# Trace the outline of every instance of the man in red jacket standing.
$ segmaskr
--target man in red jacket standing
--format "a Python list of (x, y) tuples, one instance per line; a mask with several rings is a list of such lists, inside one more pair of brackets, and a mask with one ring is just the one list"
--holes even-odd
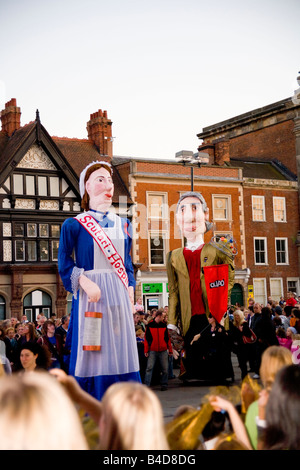
[(151, 385), (152, 374), (156, 361), (159, 360), (162, 373), (161, 378), (161, 390), (164, 391), (168, 389), (168, 356), (173, 354), (172, 347), (166, 323), (163, 320), (163, 309), (158, 309), (154, 320), (149, 323), (146, 328), (144, 340), (144, 349), (145, 355), (148, 359), (144, 382), (147, 387)]

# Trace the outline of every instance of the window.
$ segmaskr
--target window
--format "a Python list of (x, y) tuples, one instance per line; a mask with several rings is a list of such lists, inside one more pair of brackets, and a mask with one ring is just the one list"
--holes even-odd
[(40, 261), (48, 261), (49, 259), (49, 244), (48, 240), (41, 240), (39, 241), (40, 255)]
[(294, 293), (298, 293), (299, 291), (299, 279), (297, 278), (287, 278), (287, 291), (290, 291)]
[(254, 238), (254, 258), (255, 264), (260, 264), (266, 265), (268, 261), (267, 260), (267, 240), (264, 236), (263, 238)]
[(149, 238), (149, 253), (150, 265), (165, 265), (166, 243), (166, 233), (155, 233), (151, 232)]
[(231, 198), (230, 196), (222, 195), (213, 195), (213, 219), (216, 220), (230, 220), (231, 218)]
[(23, 182), (23, 175), (19, 174), (14, 174), (13, 177), (13, 192), (16, 194), (22, 194), (24, 193)]
[(50, 317), (50, 309), (49, 307), (46, 307), (42, 308), (42, 315), (44, 315), (48, 320)]
[(270, 278), (270, 295), (273, 301), (279, 301), (281, 296), (283, 295), (283, 287), (282, 278)]
[[(38, 170), (40, 174), (35, 174), (31, 173), (31, 169), (26, 167), (23, 173), (19, 170), (25, 166), (17, 169), (15, 173), (11, 175), (1, 187), (0, 192), (8, 195), (10, 192), (16, 196), (15, 205), (15, 209), (26, 209), (55, 210), (59, 211), (60, 206), (67, 211), (80, 211), (80, 202), (76, 200), (77, 196), (70, 183), (69, 183), (59, 175), (59, 168), (55, 172), (54, 166), (49, 173), (43, 166)], [(2, 208), (11, 208), (11, 202), (9, 198), (1, 198), (2, 204)], [(11, 192), (9, 187), (11, 185)]]
[(147, 212), (148, 218), (153, 219), (166, 219), (168, 215), (167, 207), (167, 194), (161, 193), (147, 193)]
[(26, 195), (35, 195), (35, 177), (32, 175), (26, 175), (25, 179), (26, 185)]
[(267, 301), (266, 290), (266, 279), (264, 278), (253, 278), (253, 289), (255, 302), (265, 305), (266, 305)]
[(22, 223), (17, 222), (15, 223), (2, 223), (3, 240), (0, 239), (2, 254), (2, 258), (4, 262), (13, 262), (11, 261), (23, 262), (58, 261), (58, 250), (61, 224), (49, 224), (43, 223), (39, 224), (34, 222)]
[(25, 245), (23, 240), (16, 240), (15, 243), (15, 257), (16, 261), (24, 261), (25, 259)]
[(50, 177), (50, 196), (57, 197), (59, 196), (59, 178), (57, 177)]
[(23, 310), (27, 317), (30, 321), (34, 321), (38, 313), (43, 313), (48, 319), (50, 315), (52, 302), (51, 298), (49, 294), (40, 290), (36, 290), (31, 292), (24, 297), (23, 304)]
[(18, 237), (24, 237), (24, 224), (18, 223), (16, 223), (15, 226), (15, 236)]
[(39, 224), (39, 231), (40, 237), (48, 237), (49, 235), (49, 228), (48, 224)]
[(67, 313), (70, 314), (71, 314), (72, 305), (73, 295), (72, 293), (68, 293), (67, 300)]
[(288, 264), (288, 254), (287, 249), (288, 245), (287, 238), (275, 238), (275, 242), (276, 260), (276, 264)]
[(252, 196), (252, 220), (255, 221), (265, 221), (265, 200), (264, 196)]
[(6, 316), (6, 305), (4, 297), (0, 295), (0, 321), (3, 320), (5, 320)]
[(47, 177), (42, 176), (38, 176), (38, 194), (41, 196), (47, 196)]
[(36, 237), (37, 235), (37, 225), (33, 223), (28, 223), (27, 226), (27, 236), (30, 237)]
[(27, 243), (28, 257), (28, 261), (36, 261), (37, 259), (37, 252), (36, 241), (30, 240)]
[(33, 320), (33, 310), (31, 309), (24, 309), (24, 315), (26, 315), (27, 320), (30, 322), (34, 321)]
[(286, 222), (286, 207), (285, 198), (283, 197), (273, 197), (273, 206), (274, 222)]
[(52, 259), (53, 261), (57, 261), (58, 259), (58, 255), (59, 241), (57, 240), (53, 240), (51, 241), (52, 253)]
[(60, 236), (60, 225), (51, 225), (51, 234), (53, 238), (59, 238)]

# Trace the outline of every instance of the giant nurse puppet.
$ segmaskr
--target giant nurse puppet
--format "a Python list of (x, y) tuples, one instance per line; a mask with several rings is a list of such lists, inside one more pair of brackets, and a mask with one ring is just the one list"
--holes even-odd
[[(209, 328), (208, 316), (212, 315), (218, 323), (224, 323), (224, 316), (227, 312), (228, 300), (234, 281), (234, 273), (233, 260), (235, 248), (233, 240), (222, 239), (217, 241), (213, 239), (208, 243), (204, 243), (204, 233), (211, 229), (212, 225), (209, 221), (209, 211), (202, 194), (195, 192), (189, 192), (182, 195), (177, 203), (176, 218), (182, 235), (186, 240), (186, 247), (173, 250), (168, 254), (167, 265), (169, 297), (168, 327), (173, 344), (181, 354), (181, 373), (180, 378), (184, 379), (195, 378), (201, 378), (202, 367), (201, 362), (206, 353), (205, 335), (205, 331)], [(180, 343), (180, 338), (184, 339), (184, 344)]]
[(100, 400), (108, 387), (114, 382), (131, 380), (140, 381), (139, 366), (133, 319), (133, 295), (135, 283), (130, 253), (132, 240), (131, 235), (131, 227), (128, 220), (121, 218), (110, 210), (114, 188), (111, 165), (106, 162), (93, 162), (82, 171), (79, 181), (83, 212), (76, 217), (67, 219), (63, 224), (60, 238), (58, 263), (60, 276), (67, 291), (73, 293), (71, 318), (67, 336), (67, 345), (71, 351), (69, 374), (75, 376), (82, 388)]

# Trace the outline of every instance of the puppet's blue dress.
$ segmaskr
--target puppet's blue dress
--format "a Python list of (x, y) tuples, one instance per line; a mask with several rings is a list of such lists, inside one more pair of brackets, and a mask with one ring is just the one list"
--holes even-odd
[[(140, 382), (139, 365), (132, 309), (127, 289), (117, 275), (92, 237), (80, 223), (74, 217), (63, 222), (59, 246), (58, 263), (60, 276), (66, 290), (73, 293), (71, 316), (67, 336), (66, 345), (71, 351), (69, 373), (75, 377), (83, 389), (100, 400), (108, 387), (115, 382), (132, 380)], [(129, 284), (134, 287), (135, 283), (130, 253), (132, 239), (129, 233), (131, 227), (128, 221), (110, 212), (105, 214), (91, 210), (86, 213), (93, 216), (106, 233), (122, 258), (127, 272)], [(101, 351), (87, 351), (83, 349), (83, 340), (85, 311), (102, 312), (101, 339)], [(97, 284), (101, 290), (101, 297), (98, 303), (88, 302), (87, 295), (80, 286), (78, 280), (82, 273)]]

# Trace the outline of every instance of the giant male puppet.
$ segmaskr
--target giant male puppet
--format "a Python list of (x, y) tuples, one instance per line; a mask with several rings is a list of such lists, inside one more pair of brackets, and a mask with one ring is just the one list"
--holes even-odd
[[(213, 239), (208, 243), (204, 243), (204, 233), (211, 229), (212, 225), (209, 221), (209, 211), (202, 194), (195, 192), (189, 192), (182, 195), (178, 201), (176, 213), (176, 219), (182, 235), (186, 238), (186, 247), (173, 250), (168, 254), (167, 263), (169, 298), (168, 327), (175, 348), (181, 352), (181, 379), (202, 378), (208, 378), (203, 375), (206, 362), (202, 360), (207, 354), (206, 333), (209, 327), (208, 316), (212, 315), (218, 323), (224, 323), (224, 317), (227, 311), (228, 300), (234, 281), (233, 252), (235, 248), (232, 240), (223, 239), (220, 243)], [(184, 345), (180, 344), (179, 337), (183, 337)]]
[(133, 319), (133, 294), (135, 282), (130, 254), (132, 239), (130, 234), (131, 230), (129, 222), (110, 211), (114, 189), (111, 164), (104, 162), (92, 162), (82, 172), (79, 180), (83, 212), (76, 217), (67, 219), (63, 224), (60, 241), (58, 262), (60, 275), (66, 290), (73, 293), (71, 317), (66, 340), (71, 352), (69, 373), (75, 376), (82, 388), (100, 400), (108, 387), (114, 382), (131, 380), (140, 381), (139, 365)]

